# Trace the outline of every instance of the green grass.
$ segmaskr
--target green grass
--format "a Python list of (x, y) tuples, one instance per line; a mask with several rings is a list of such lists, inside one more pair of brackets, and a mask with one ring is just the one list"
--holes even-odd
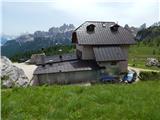
[(121, 120), (119, 119), (126, 120), (130, 119), (137, 120), (159, 120), (160, 116), (160, 81), (148, 81), (144, 82), (140, 82), (136, 84), (124, 85), (126, 84), (118, 84), (96, 85), (87, 87), (83, 86), (48, 86), (36, 87), (22, 88), (6, 89), (2, 89), (2, 119), (7, 120), (64, 120), (62, 119), (69, 120), (112, 120)]
[(138, 47), (138, 45), (131, 46), (129, 50), (129, 65), (132, 66), (136, 67), (141, 68), (147, 69), (160, 70), (160, 68), (154, 66), (150, 67), (145, 66), (147, 58), (156, 58), (160, 60), (160, 48), (156, 46), (151, 46), (153, 47), (149, 46), (143, 45), (141, 42)]

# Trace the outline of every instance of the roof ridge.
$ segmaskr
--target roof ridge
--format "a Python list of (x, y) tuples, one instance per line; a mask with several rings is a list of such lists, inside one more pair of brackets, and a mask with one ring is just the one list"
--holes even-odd
[(89, 22), (102, 23), (115, 23), (117, 22), (109, 21), (86, 21), (84, 22)]
[(88, 21), (86, 21), (83, 23), (74, 30), (74, 32), (86, 23)]

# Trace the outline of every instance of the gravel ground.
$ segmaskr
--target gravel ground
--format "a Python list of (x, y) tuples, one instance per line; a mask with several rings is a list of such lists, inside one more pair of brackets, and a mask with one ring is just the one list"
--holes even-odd
[(34, 70), (38, 67), (35, 65), (29, 65), (25, 63), (13, 63), (13, 65), (17, 66), (19, 68), (23, 69), (23, 70), (30, 81), (32, 79)]

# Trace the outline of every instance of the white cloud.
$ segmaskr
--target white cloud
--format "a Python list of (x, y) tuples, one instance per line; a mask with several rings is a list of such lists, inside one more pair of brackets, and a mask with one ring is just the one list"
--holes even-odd
[[(95, 3), (99, 3), (102, 2), (100, 3), (109, 2), (156, 2), (159, 0), (84, 0), (86, 1), (90, 1)], [(68, 1), (66, 2), (74, 1), (72, 0), (0, 0), (3, 2), (55, 2), (62, 1), (63, 2)], [(73, 0), (76, 1), (78, 2), (78, 0)]]
[[(138, 26), (144, 23), (144, 21), (148, 25), (150, 25), (160, 20), (159, 16), (160, 0), (2, 0), (2, 5), (5, 6), (6, 10), (3, 14), (6, 15), (5, 20), (6, 30), (14, 32), (16, 30), (9, 27), (14, 25), (19, 27), (17, 27), (17, 32), (18, 28), (22, 28), (19, 31), (25, 30), (28, 29), (32, 29), (32, 31), (42, 28), (48, 29), (48, 26), (54, 25), (58, 25), (65, 23), (72, 23), (77, 26), (87, 20), (109, 21), (112, 21), (117, 22), (121, 25), (127, 24), (131, 25)], [(29, 16), (26, 20), (22, 19), (18, 18), (23, 18), (23, 14), (25, 14)], [(19, 23), (23, 22), (27, 23), (28, 22), (28, 25)], [(36, 24), (32, 25), (33, 21), (36, 21)], [(12, 20), (19, 21), (21, 22), (15, 22)], [(39, 22), (37, 22), (38, 17), (39, 18)], [(42, 13), (44, 16), (46, 17), (42, 17)], [(13, 7), (12, 9), (9, 7)], [(29, 22), (30, 19), (31, 22)], [(23, 4), (18, 4), (21, 3)], [(43, 23), (45, 24), (40, 24)]]
[[(84, 19), (89, 20), (104, 20), (111, 21), (109, 20), (115, 21), (119, 21), (123, 24), (127, 23), (132, 24), (137, 24), (139, 25), (143, 23), (144, 22), (148, 22), (149, 24), (153, 24), (151, 23), (158, 21), (159, 17), (159, 10), (158, 12), (159, 5), (158, 7), (159, 1), (157, 0), (121, 0), (87, 0), (56, 0), (58, 1), (54, 1), (51, 6), (52, 6), (53, 9), (60, 10), (71, 15), (80, 20)], [(98, 4), (102, 3), (101, 4), (101, 5)], [(129, 4), (129, 8), (128, 6)]]

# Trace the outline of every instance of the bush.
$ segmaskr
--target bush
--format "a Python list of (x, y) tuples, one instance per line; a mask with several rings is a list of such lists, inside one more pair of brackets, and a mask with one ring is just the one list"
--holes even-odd
[(140, 72), (139, 77), (141, 78), (139, 79), (143, 81), (150, 80), (160, 80), (160, 73), (158, 72)]
[(1, 81), (8, 80), (9, 78), (9, 76), (5, 75), (1, 77)]

